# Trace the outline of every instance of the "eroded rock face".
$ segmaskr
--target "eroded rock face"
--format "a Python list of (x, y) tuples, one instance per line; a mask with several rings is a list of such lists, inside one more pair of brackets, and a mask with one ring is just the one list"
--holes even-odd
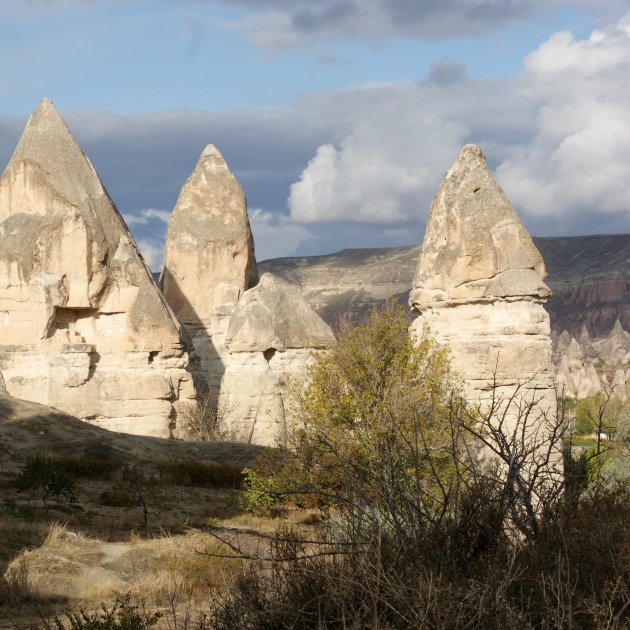
[(286, 424), (285, 400), (287, 380), (302, 371), (311, 359), (313, 350), (325, 347), (334, 340), (331, 330), (290, 284), (265, 274), (259, 284), (245, 198), (239, 184), (216, 148), (210, 144), (203, 152), (194, 171), (183, 187), (168, 226), (165, 261), (161, 281), (165, 296), (186, 329), (191, 358), (190, 368), (199, 390), (207, 390), (216, 398), (224, 416), (240, 439), (263, 444), (271, 444), (281, 437)]
[(330, 328), (313, 310), (294, 286), (270, 274), (264, 274), (258, 285), (244, 293), (232, 316), (225, 340), (229, 354), (221, 388), (223, 407), (229, 409), (239, 420), (241, 437), (254, 443), (271, 444), (284, 436), (290, 412), (285, 402), (288, 382), (301, 378), (307, 365), (313, 360), (315, 351), (324, 349), (334, 343), (334, 336)]
[(217, 395), (225, 366), (225, 349), (224, 338), (230, 318), (242, 293), (258, 282), (253, 239), (248, 220), (246, 200), (241, 187), (216, 147), (209, 145), (202, 153), (194, 170), (182, 188), (168, 225), (164, 266), (161, 278), (162, 290), (166, 299), (183, 325), (189, 338), (191, 353), (191, 371), (200, 387), (207, 387)]
[(467, 400), (484, 405), (489, 400), (495, 379), (498, 394), (507, 400), (520, 382), (523, 396), (539, 400), (540, 408), (551, 414), (555, 409), (554, 373), (552, 362), (549, 318), (542, 305), (551, 293), (544, 283), (545, 269), (543, 261), (504, 193), (493, 178), (478, 146), (466, 145), (444, 178), (433, 200), (409, 304), (420, 314), (412, 325), (412, 331), (420, 337), (426, 324), (439, 342), (448, 344), (451, 350), (454, 369), (464, 377)]
[(50, 101), (44, 100), (31, 116), (7, 168), (0, 179), (0, 367), (8, 392), (16, 397), (50, 405), (103, 427), (138, 434), (167, 436), (174, 421), (178, 402), (194, 395), (178, 325), (157, 287), (124, 223), (90, 163)]

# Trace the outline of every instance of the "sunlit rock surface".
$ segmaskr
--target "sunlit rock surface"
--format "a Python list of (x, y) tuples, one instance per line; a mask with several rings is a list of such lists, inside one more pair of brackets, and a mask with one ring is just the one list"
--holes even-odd
[(209, 144), (202, 153), (194, 170), (182, 188), (168, 224), (164, 265), (161, 280), (161, 287), (166, 299), (185, 328), (190, 346), (191, 361), (190, 368), (199, 387), (209, 389), (216, 397), (225, 367), (225, 353), (224, 338), (231, 315), (243, 291), (255, 285), (258, 280), (253, 241), (248, 218), (246, 201), (241, 187), (217, 148)]
[(287, 419), (285, 401), (289, 379), (298, 377), (312, 357), (312, 350), (328, 346), (334, 339), (330, 329), (295, 289), (286, 282), (266, 274), (259, 284), (245, 198), (240, 186), (217, 149), (210, 144), (203, 152), (194, 171), (183, 187), (168, 225), (165, 260), (161, 280), (164, 295), (186, 329), (191, 358), (191, 370), (199, 391), (207, 390), (215, 399), (226, 421), (239, 438), (254, 442), (270, 444), (282, 438)]
[(188, 359), (181, 342), (179, 326), (163, 298), (124, 223), (90, 163), (50, 101), (44, 99), (31, 116), (7, 168), (0, 179), (0, 368), (8, 392), (16, 397), (53, 406), (102, 427), (144, 435), (169, 436), (180, 402), (193, 396), (192, 380), (186, 370)]
[(543, 280), (546, 274), (542, 258), (503, 192), (491, 175), (481, 150), (473, 145), (466, 145), (442, 182), (433, 200), (409, 302), (418, 315), (411, 329), (418, 337), (427, 325), (438, 341), (450, 347), (454, 369), (463, 377), (466, 397), (470, 402), (487, 405), (493, 392), (505, 401), (520, 387), (519, 399), (536, 400), (540, 410), (553, 415), (555, 411), (555, 394), (549, 317), (543, 306), (550, 293)]
[(245, 292), (238, 304), (230, 322), (225, 341), (229, 357), (222, 383), (223, 404), (240, 420), (242, 437), (257, 443), (272, 443), (277, 439), (283, 439), (290, 416), (289, 406), (285, 402), (288, 393), (287, 387), (290, 382), (304, 379), (304, 369), (313, 359), (315, 351), (324, 349), (334, 343), (334, 337), (330, 328), (307, 303), (296, 288), (285, 281), (265, 273), (257, 286)]

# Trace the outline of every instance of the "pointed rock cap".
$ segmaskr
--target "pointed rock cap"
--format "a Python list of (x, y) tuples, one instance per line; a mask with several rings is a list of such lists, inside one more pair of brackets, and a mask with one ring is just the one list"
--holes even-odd
[(609, 332), (609, 337), (625, 337), (627, 334), (622, 325), (618, 317), (615, 321), (610, 333)]
[(73, 137), (66, 124), (50, 99), (42, 99), (27, 121), (26, 126), (10, 160), (9, 165), (18, 163), (31, 162), (42, 168), (48, 181), (54, 186), (57, 193), (72, 204), (77, 205), (87, 196), (98, 196), (103, 194), (102, 185), (92, 165)]
[(432, 203), (410, 301), (417, 308), (440, 302), (493, 301), (499, 299), (525, 298), (543, 300), (551, 294), (543, 280), (546, 274), (543, 260), (502, 189), (498, 185), (487, 167), (485, 158), (478, 146), (466, 144), (452, 167), (444, 177)]
[(324, 348), (333, 344), (335, 339), (331, 329), (310, 306), (296, 288), (284, 280), (266, 272), (262, 277), (258, 285), (244, 293), (238, 304), (231, 320), (226, 337), (226, 345), (231, 352), (245, 352), (275, 350), (284, 350), (294, 348)]
[(580, 342), (590, 342), (591, 338), (587, 327), (586, 324), (583, 324), (580, 330), (579, 338)]
[[(26, 272), (36, 271), (61, 278), (70, 287), (67, 306), (102, 310), (125, 290), (126, 306), (121, 312), (128, 312), (132, 329), (137, 332), (140, 343), (154, 335), (156, 342), (174, 343), (179, 338), (178, 325), (160, 293), (126, 226), (113, 202), (104, 188), (95, 170), (50, 100), (43, 99), (30, 117), (8, 165), (0, 178), (0, 232), (24, 239), (20, 258), (15, 260)], [(0, 259), (13, 256), (11, 248), (0, 247)], [(125, 250), (125, 260), (119, 260), (121, 244)], [(113, 269), (118, 260), (120, 270)]]
[(258, 280), (253, 241), (248, 218), (246, 200), (241, 187), (218, 149), (213, 145), (208, 145), (203, 151), (193, 172), (183, 186), (168, 224), (164, 268), (161, 279), (163, 293), (182, 322), (205, 321), (220, 305), (225, 290), (217, 291), (218, 285), (233, 285), (236, 295), (254, 286)]

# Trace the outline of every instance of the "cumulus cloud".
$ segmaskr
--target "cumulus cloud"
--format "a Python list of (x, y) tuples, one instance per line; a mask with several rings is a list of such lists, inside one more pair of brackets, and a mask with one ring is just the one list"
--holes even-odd
[(305, 226), (294, 222), (285, 215), (276, 215), (258, 208), (249, 211), (250, 223), (255, 243), (257, 261), (295, 254), (300, 244), (312, 237)]
[(630, 165), (630, 85), (626, 79), (630, 74), (630, 13), (615, 25), (594, 32), (587, 40), (576, 40), (568, 33), (555, 34), (526, 58), (525, 65), (528, 70), (525, 86), (535, 98), (536, 129), (528, 143), (514, 149), (513, 155), (499, 165), (498, 176), (516, 203), (537, 217), (554, 217), (566, 225), (569, 219), (584, 220), (598, 215), (601, 229), (630, 229), (630, 180), (627, 175)]
[(288, 202), (293, 220), (311, 223), (335, 221), (370, 222), (391, 225), (424, 217), (440, 178), (465, 142), (479, 142), (508, 194), (532, 229), (540, 233), (570, 233), (605, 230), (617, 232), (630, 230), (630, 86), (630, 14), (608, 28), (597, 30), (588, 39), (578, 40), (566, 33), (554, 34), (525, 60), (526, 74), (512, 79), (447, 81), (405, 86), (376, 86), (333, 96), (342, 113), (347, 102), (352, 102), (355, 108), (352, 130), (332, 143), (321, 144), (291, 189)]
[[(309, 223), (346, 220), (375, 223), (393, 223), (403, 221), (416, 212), (419, 199), (434, 190), (442, 170), (435, 164), (444, 165), (471, 130), (465, 122), (444, 117), (434, 108), (423, 107), (419, 100), (422, 90), (414, 87), (375, 86), (361, 91), (365, 103), (362, 109), (357, 110), (353, 130), (336, 145), (330, 144), (320, 146), (297, 182), (292, 185), (288, 202), (293, 220)], [(356, 99), (357, 93), (348, 96)]]

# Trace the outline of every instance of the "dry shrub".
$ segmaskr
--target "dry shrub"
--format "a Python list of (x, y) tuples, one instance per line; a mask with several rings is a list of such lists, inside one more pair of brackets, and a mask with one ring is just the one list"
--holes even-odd
[(37, 599), (25, 556), (21, 556), (20, 558), (9, 565), (0, 577), (0, 606), (12, 608), (19, 608), (25, 604), (31, 603)]
[(590, 494), (579, 501), (564, 500), (544, 517), (538, 537), (518, 538), (499, 534), (493, 526), (494, 489), (474, 488), (473, 509), (463, 510), (458, 518), (403, 538), (380, 531), (368, 540), (316, 548), (286, 534), (270, 548), (270, 570), (251, 569), (238, 582), (236, 588), (215, 605), (211, 625), (218, 630), (238, 629), (378, 628), (382, 629), (455, 628), (573, 628), (627, 627), (630, 622), (630, 527), (630, 490), (622, 486)]
[(207, 389), (199, 389), (194, 402), (180, 406), (177, 415), (177, 433), (186, 440), (215, 442), (226, 441), (237, 441), (238, 434), (237, 425), (234, 417), (232, 404), (224, 400), (218, 400), (216, 395)]
[[(569, 628), (627, 627), (630, 623), (630, 487), (594, 485), (584, 494), (574, 466), (565, 480), (560, 465), (561, 444), (566, 425), (561, 409), (552, 411), (520, 382), (508, 398), (502, 398), (495, 382), (488, 408), (473, 408), (457, 398), (446, 356), (425, 336), (416, 348), (409, 340), (402, 311), (391, 308), (372, 316), (366, 325), (340, 334), (338, 346), (316, 361), (309, 373), (310, 382), (300, 401), (300, 421), (284, 455), (265, 454), (246, 482), (246, 499), (251, 507), (272, 507), (279, 499), (321, 506), (329, 517), (320, 527), (319, 537), (282, 532), (268, 538), (266, 546), (253, 552), (236, 543), (231, 546), (236, 555), (264, 562), (262, 571), (256, 562), (212, 611), (212, 627), (219, 630), (341, 628), (417, 629), (424, 628)], [(484, 447), (484, 458), (478, 458), (480, 444)]]
[(122, 466), (122, 462), (97, 456), (72, 456), (60, 457), (56, 456), (53, 461), (69, 474), (76, 478), (99, 479), (109, 480)]

